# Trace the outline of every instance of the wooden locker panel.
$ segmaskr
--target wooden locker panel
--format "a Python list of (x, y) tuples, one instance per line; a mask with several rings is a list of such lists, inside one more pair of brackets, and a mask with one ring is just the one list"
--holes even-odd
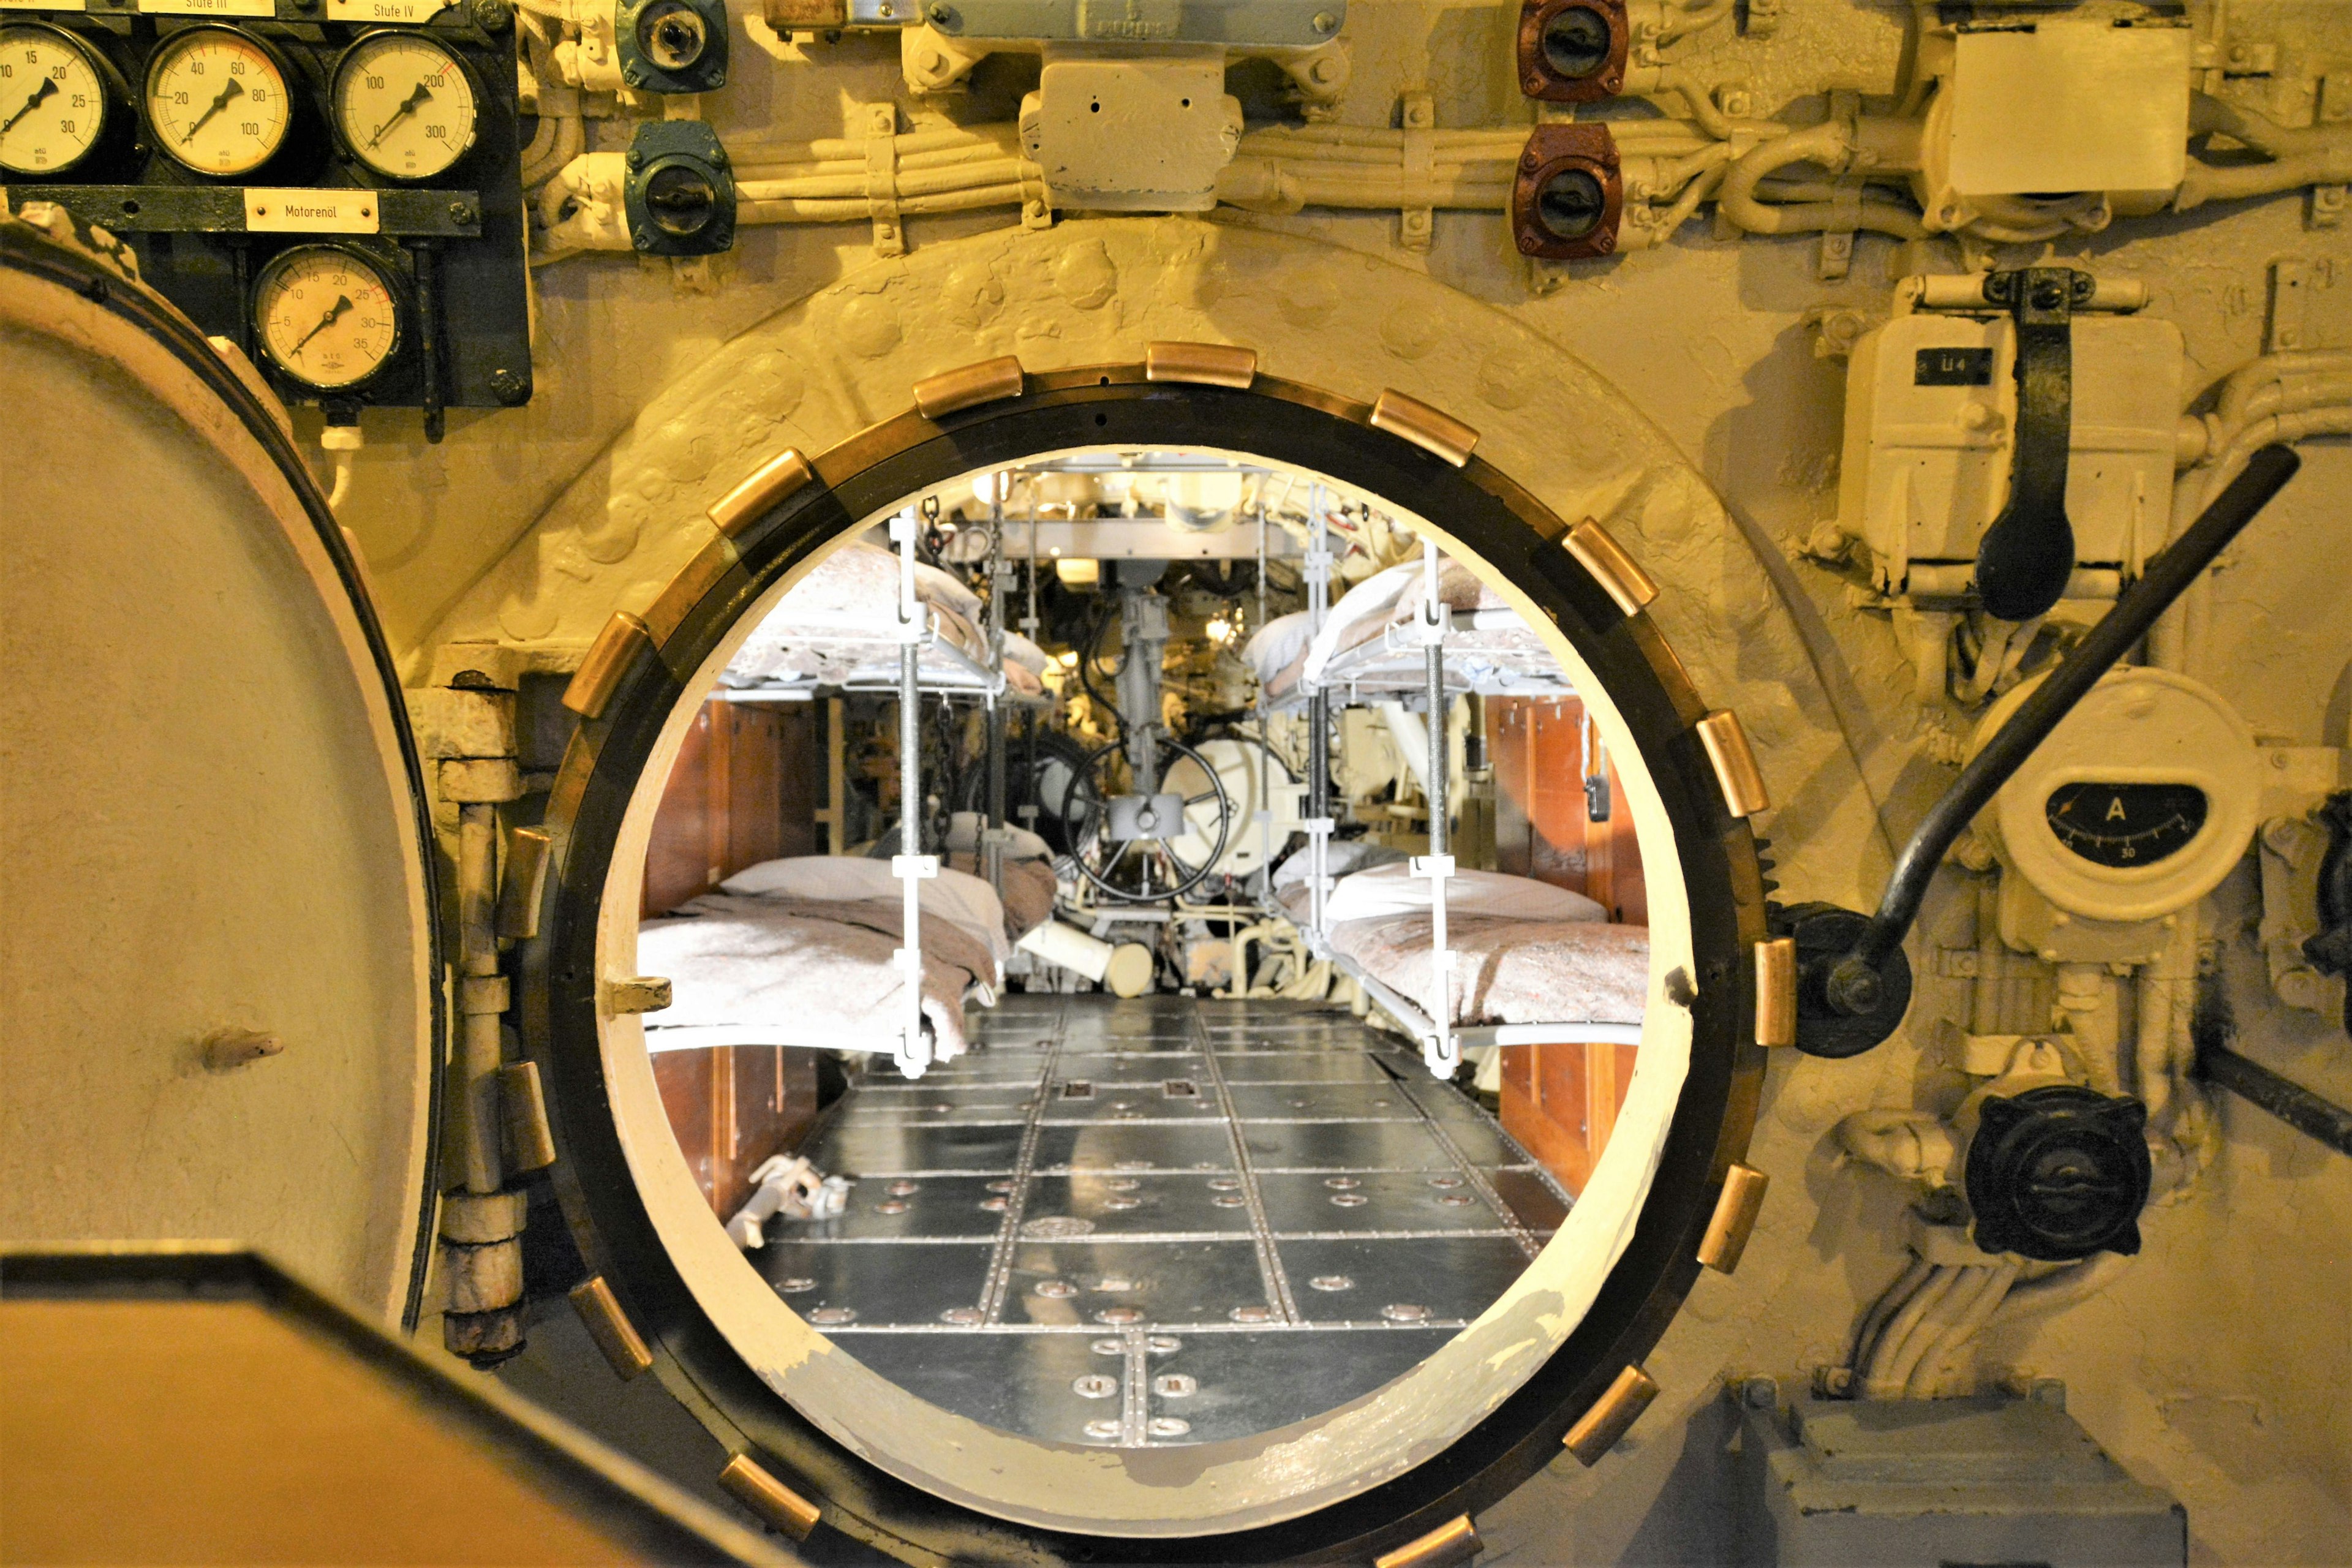
[(669, 1123), (689, 1168), (714, 1211), (722, 1220), (732, 1215), (751, 1195), (752, 1172), (770, 1156), (794, 1151), (815, 1117), (817, 1091), (814, 1058), (807, 1052), (774, 1047), (717, 1047), (656, 1053), (650, 1058)]
[(780, 856), (803, 856), (826, 852), (818, 829), (818, 815), (825, 805), (827, 760), (824, 705), (812, 702), (770, 710), (778, 719), (778, 796)]
[(1504, 1047), (1500, 1113), (1503, 1126), (1574, 1195), (1581, 1193), (1606, 1146), (1629, 1088), (1637, 1058), (1636, 1047), (1613, 1043)]
[(712, 709), (720, 704), (706, 704), (689, 727), (668, 779), (648, 843), (643, 910), (647, 916), (665, 912), (709, 889), (709, 847), (715, 803), (711, 787)]
[(730, 731), (726, 847), (723, 860), (726, 875), (785, 854), (782, 831), (782, 790), (783, 722), (781, 715), (772, 708), (730, 703), (722, 704)]
[(655, 1053), (649, 1058), (668, 1122), (689, 1168), (708, 1199), (711, 1197), (718, 1174), (718, 1151), (713, 1132), (713, 1076), (716, 1050), (709, 1048)]

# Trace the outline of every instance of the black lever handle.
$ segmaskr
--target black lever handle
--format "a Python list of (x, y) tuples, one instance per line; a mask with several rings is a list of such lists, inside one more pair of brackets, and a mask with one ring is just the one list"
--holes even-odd
[(1869, 918), (1826, 904), (1801, 905), (1785, 912), (1780, 924), (1797, 942), (1799, 963), (1799, 1046), (1815, 1055), (1844, 1057), (1868, 1049), (1891, 1035), (1907, 1006), (1911, 979), (1901, 944), (1916, 917), (1935, 870), (1964, 829), (2106, 671), (2116, 663), (2295, 474), (2301, 458), (2288, 447), (2274, 444), (2254, 453), (2243, 470), (2173, 543), (2149, 559), (2143, 574), (1985, 744), (1919, 825), (1899, 856), (1878, 910)]
[(1975, 574), (1979, 602), (1988, 614), (2006, 621), (2023, 621), (2046, 613), (2063, 596), (2075, 563), (2075, 540), (2064, 506), (2071, 446), (2072, 311), (2089, 303), (2097, 287), (2092, 275), (2060, 267), (1991, 273), (1983, 284), (1987, 301), (2009, 307), (2015, 325), (2017, 403), (2010, 494), (2006, 505), (1980, 541)]

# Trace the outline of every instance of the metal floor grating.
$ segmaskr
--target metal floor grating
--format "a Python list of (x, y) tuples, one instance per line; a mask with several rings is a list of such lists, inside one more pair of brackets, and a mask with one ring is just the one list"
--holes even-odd
[(846, 1213), (830, 1221), (775, 1221), (752, 1260), (787, 1301), (870, 1368), (924, 1399), (990, 1425), (1049, 1440), (1129, 1447), (1244, 1437), (1334, 1408), (1402, 1374), (1469, 1323), (1511, 1284), (1566, 1214), (1567, 1195), (1482, 1109), (1424, 1073), (1415, 1055), (1346, 1014), (1297, 1004), (1015, 995), (970, 1019), (972, 1052), (912, 1083), (877, 1077), (856, 1083), (804, 1148), (821, 1170), (854, 1178)]

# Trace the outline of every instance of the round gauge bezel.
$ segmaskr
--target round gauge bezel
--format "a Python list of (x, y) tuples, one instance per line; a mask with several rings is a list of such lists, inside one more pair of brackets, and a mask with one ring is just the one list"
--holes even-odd
[[(283, 156), (293, 142), (302, 105), (296, 69), (289, 57), (268, 38), (236, 26), (213, 22), (202, 22), (163, 36), (147, 59), (138, 95), (137, 110), (149, 143), (178, 168), (205, 180), (226, 184), (245, 183)], [(258, 50), (277, 73), (288, 105), (282, 129), (269, 151), (259, 160), (240, 171), (223, 173), (199, 168), (176, 152), (162, 131), (152, 107), (154, 78), (169, 56), (194, 36), (205, 33), (225, 34)]]
[[(257, 273), (246, 305), (257, 353), (272, 373), (323, 397), (353, 394), (378, 381), (399, 361), (408, 342), (415, 301), (406, 279), (390, 259), (348, 241), (327, 240), (296, 244), (272, 257)], [(352, 380), (331, 384), (322, 384), (279, 362), (270, 349), (262, 306), (269, 286), (284, 268), (301, 258), (326, 252), (367, 268), (382, 280), (394, 310), (392, 342), (381, 361), (368, 373)]]
[[(467, 162), (479, 147), (486, 97), (481, 77), (459, 51), (427, 29), (409, 27), (378, 27), (353, 39), (336, 58), (329, 78), (326, 98), (326, 117), (339, 152), (346, 162), (371, 177), (403, 185), (426, 185), (450, 174)], [(406, 175), (383, 170), (369, 160), (345, 128), (341, 112), (341, 91), (347, 69), (359, 52), (373, 41), (387, 37), (421, 41), (443, 53), (457, 68), (472, 95), (473, 110), (467, 140), (447, 164), (427, 175)]]
[(0, 163), (0, 173), (33, 181), (77, 171), (100, 155), (129, 119), (134, 121), (137, 114), (127, 79), (110, 58), (91, 42), (69, 29), (41, 19), (11, 20), (0, 16), (0, 32), (39, 32), (63, 41), (89, 65), (100, 82), (103, 115), (99, 130), (83, 152), (68, 162), (43, 169), (19, 168)]

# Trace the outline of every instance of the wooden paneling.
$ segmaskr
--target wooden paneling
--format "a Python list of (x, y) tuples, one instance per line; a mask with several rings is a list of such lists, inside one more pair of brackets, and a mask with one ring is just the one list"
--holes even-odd
[(1504, 1047), (1499, 1114), (1505, 1129), (1560, 1181), (1572, 1195), (1581, 1194), (1609, 1140), (1634, 1069), (1636, 1048), (1627, 1044), (1596, 1043)]
[(808, 1052), (772, 1047), (720, 1047), (657, 1053), (651, 1060), (671, 1128), (705, 1197), (721, 1219), (730, 1216), (751, 1194), (751, 1172), (769, 1156), (795, 1148), (816, 1111), (817, 1086), (814, 1059)]
[[(1622, 923), (1647, 924), (1646, 895), (1631, 811), (1625, 808), (1622, 784), (1612, 760), (1590, 756), (1583, 705), (1576, 700), (1496, 699), (1486, 701), (1488, 752), (1496, 781), (1496, 868), (1591, 896), (1610, 910), (1612, 919)], [(1607, 821), (1595, 823), (1589, 817), (1585, 777), (1596, 765), (1607, 774), (1610, 806)]]
[[(1588, 731), (1581, 701), (1492, 698), (1486, 704), (1488, 749), (1496, 777), (1497, 868), (1582, 893), (1605, 906), (1615, 922), (1647, 926), (1646, 889), (1633, 823), (1618, 771)], [(1634, 1047), (1610, 1044), (1505, 1047), (1500, 1109), (1506, 1128), (1574, 1194), (1581, 1192), (1607, 1142), (1633, 1071)], [(1597, 770), (1606, 775), (1609, 806), (1605, 822), (1589, 816), (1585, 777)]]
[(648, 845), (643, 913), (660, 914), (715, 888), (723, 879), (761, 860), (818, 852), (814, 816), (824, 790), (824, 749), (822, 715), (812, 703), (784, 707), (711, 701), (697, 714), (674, 763)]

